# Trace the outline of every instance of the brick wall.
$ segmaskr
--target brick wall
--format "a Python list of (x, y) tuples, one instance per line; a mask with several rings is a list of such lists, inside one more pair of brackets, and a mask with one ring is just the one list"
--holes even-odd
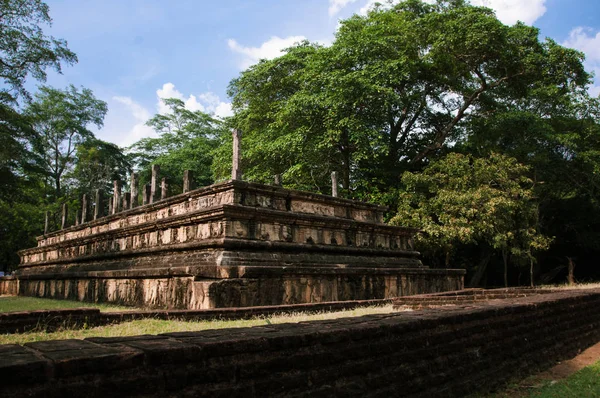
[(498, 300), (458, 307), (295, 324), (269, 325), (261, 327), (116, 338), (96, 338), (0, 346), (0, 395), (4, 397), (31, 396), (107, 396), (124, 395), (167, 396), (311, 396), (463, 396), (472, 392), (481, 392), (500, 386), (512, 378), (521, 377), (572, 356), (600, 339), (600, 290), (559, 292), (509, 300)]

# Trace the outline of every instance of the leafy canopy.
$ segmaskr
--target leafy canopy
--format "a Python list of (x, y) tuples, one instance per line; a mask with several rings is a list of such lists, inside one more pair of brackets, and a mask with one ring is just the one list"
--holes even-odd
[(0, 102), (9, 102), (22, 96), (28, 99), (30, 95), (24, 87), (25, 81), (30, 74), (35, 80), (44, 82), (46, 78), (46, 69), (51, 68), (61, 73), (61, 63), (72, 64), (77, 62), (77, 57), (72, 51), (68, 49), (66, 41), (45, 35), (42, 29), (44, 25), (51, 26), (52, 20), (49, 15), (49, 7), (43, 2), (39, 0), (2, 0), (0, 4), (0, 79), (5, 87), (0, 87)]
[(527, 177), (528, 168), (510, 157), (495, 153), (486, 158), (475, 158), (470, 155), (451, 153), (444, 158), (431, 164), (420, 173), (405, 172), (401, 179), (407, 189), (401, 196), (397, 214), (392, 218), (391, 223), (397, 225), (405, 225), (421, 228), (424, 233), (418, 237), (419, 243), (428, 250), (442, 253), (445, 257), (446, 266), (450, 265), (451, 254), (462, 245), (485, 245), (506, 255), (512, 254), (517, 258), (532, 258), (533, 251), (546, 249), (549, 243), (549, 239), (538, 233), (537, 226), (537, 207), (533, 191), (533, 181)]
[(95, 138), (93, 133), (88, 129), (90, 125), (102, 126), (107, 107), (106, 102), (96, 99), (91, 90), (83, 88), (79, 89), (71, 85), (64, 90), (57, 89), (45, 86), (40, 87), (33, 101), (25, 110), (25, 114), (31, 122), (36, 133), (31, 142), (31, 150), (35, 155), (39, 166), (53, 182), (55, 191), (55, 198), (59, 198), (63, 194), (62, 181), (63, 175), (73, 168), (77, 146)]

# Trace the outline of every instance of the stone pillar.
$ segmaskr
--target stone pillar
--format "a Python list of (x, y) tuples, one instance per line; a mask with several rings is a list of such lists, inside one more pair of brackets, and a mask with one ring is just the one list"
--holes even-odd
[(88, 221), (88, 196), (87, 194), (83, 194), (82, 199), (81, 219), (81, 222), (82, 224)]
[(186, 170), (184, 171), (183, 182), (183, 193), (185, 193), (190, 191), (194, 189), (193, 172), (190, 170)]
[(151, 189), (151, 191), (150, 199), (149, 203), (153, 203), (158, 200), (158, 191), (157, 186), (158, 182), (158, 178), (160, 170), (160, 166), (158, 165), (152, 165)]
[(68, 207), (67, 203), (64, 203), (62, 207), (61, 230), (62, 229), (66, 228), (68, 220), (67, 221), (68, 213)]
[(167, 180), (166, 178), (162, 178), (161, 183), (161, 200), (163, 200), (167, 198), (168, 192), (168, 185)]
[(108, 200), (108, 215), (110, 215), (114, 214), (113, 209), (114, 211), (114, 197), (112, 196), (110, 196)]
[(103, 217), (103, 209), (104, 211), (103, 204), (103, 194), (101, 190), (97, 189), (95, 193), (95, 205), (93, 219), (95, 220), (99, 218)]
[(151, 195), (152, 191), (151, 186), (150, 184), (146, 184), (144, 187), (143, 198), (143, 205), (149, 204), (151, 199)]
[(46, 210), (45, 215), (44, 233), (44, 234), (48, 234), (49, 230), (49, 226), (50, 212)]
[(240, 167), (241, 153), (241, 137), (242, 133), (239, 130), (235, 129), (232, 132), (233, 140), (233, 144), (232, 167), (232, 180), (242, 180), (242, 175)]
[(274, 177), (274, 185), (276, 186), (280, 186), (282, 185), (281, 180), (281, 174), (276, 174)]
[(75, 220), (75, 226), (78, 226), (80, 223), (80, 210), (78, 209), (76, 209)]
[(124, 211), (130, 208), (131, 198), (131, 194), (128, 192), (127, 192), (122, 195), (122, 210)]
[(331, 173), (332, 187), (332, 196), (334, 197), (338, 197), (338, 186), (337, 173), (338, 172), (334, 171)]
[(115, 214), (119, 212), (119, 205), (121, 194), (121, 190), (120, 183), (118, 180), (114, 180), (113, 183), (113, 201), (111, 214)]
[(133, 172), (131, 175), (131, 194), (130, 207), (133, 208), (137, 207), (139, 205), (138, 194), (139, 181), (139, 177), (138, 173)]

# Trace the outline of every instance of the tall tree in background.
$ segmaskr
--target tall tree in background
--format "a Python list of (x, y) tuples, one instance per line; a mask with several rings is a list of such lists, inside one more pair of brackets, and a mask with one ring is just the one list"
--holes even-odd
[(24, 143), (31, 139), (32, 133), (29, 122), (16, 107), (18, 98), (30, 99), (30, 95), (24, 86), (26, 79), (31, 78), (40, 81), (45, 81), (48, 67), (61, 73), (61, 64), (72, 64), (78, 61), (75, 54), (69, 50), (65, 41), (43, 34), (43, 25), (50, 26), (52, 21), (46, 4), (38, 0), (8, 0), (0, 2), (0, 178), (2, 195), (15, 195), (19, 190), (25, 171), (31, 169), (31, 159), (24, 147)]
[(91, 90), (83, 88), (79, 89), (71, 85), (65, 91), (48, 87), (40, 87), (34, 101), (26, 108), (25, 113), (32, 122), (36, 134), (31, 143), (31, 150), (36, 155), (38, 164), (52, 180), (55, 198), (60, 198), (64, 192), (62, 185), (63, 175), (74, 167), (75, 154), (78, 146), (95, 138), (93, 133), (88, 129), (90, 125), (102, 126), (107, 107), (106, 102), (96, 99)]
[(161, 166), (161, 174), (170, 180), (170, 186), (172, 190), (179, 190), (182, 186), (182, 178), (184, 170), (191, 170), (197, 183), (201, 185), (210, 185), (213, 181), (211, 166), (213, 157), (212, 152), (217, 144), (215, 138), (222, 126), (221, 122), (206, 113), (199, 111), (193, 111), (186, 109), (183, 101), (175, 98), (163, 99), (169, 109), (168, 113), (156, 115), (148, 121), (147, 125), (153, 128), (159, 136), (155, 138), (144, 138), (130, 146), (130, 156), (134, 165), (142, 171), (142, 181), (148, 181), (150, 176), (150, 170), (152, 163)]
[(421, 164), (435, 158), (450, 140), (454, 141), (465, 133), (465, 122), (490, 108), (489, 104), (510, 102), (526, 98), (530, 92), (554, 89), (553, 94), (567, 99), (575, 88), (585, 87), (590, 78), (582, 66), (582, 53), (561, 47), (549, 39), (540, 43), (538, 29), (521, 24), (507, 26), (501, 23), (490, 9), (471, 6), (462, 1), (442, 1), (432, 5), (416, 0), (407, 0), (389, 9), (377, 8), (366, 16), (356, 15), (342, 22), (332, 46), (324, 47), (303, 43), (291, 48), (281, 57), (252, 66), (230, 85), (237, 125), (244, 132), (249, 148), (245, 149), (248, 177), (263, 181), (267, 175), (283, 172), (285, 182), (299, 187), (327, 189), (329, 171), (335, 169), (341, 172), (344, 188), (356, 190), (352, 196), (373, 199), (373, 191), (385, 192), (398, 187), (398, 177), (403, 170), (419, 168)]
[(44, 34), (44, 28), (51, 25), (48, 6), (39, 0), (0, 0), (0, 270), (7, 272), (18, 263), (17, 250), (35, 244), (34, 237), (41, 232), (43, 221), (44, 200), (43, 187), (39, 178), (40, 174), (28, 147), (35, 134), (30, 122), (19, 109), (18, 99), (29, 100), (30, 96), (24, 85), (27, 80), (46, 81), (46, 70), (53, 69), (60, 73), (62, 65), (76, 63), (77, 59), (74, 53), (68, 49), (67, 42)]
[(102, 190), (108, 195), (112, 189), (114, 180), (126, 181), (127, 174), (131, 169), (131, 165), (129, 157), (123, 153), (123, 150), (115, 144), (107, 142), (95, 138), (89, 139), (77, 145), (73, 169), (69, 173), (65, 174), (65, 178), (70, 186), (73, 186), (78, 198), (82, 194), (95, 192), (98, 189)]

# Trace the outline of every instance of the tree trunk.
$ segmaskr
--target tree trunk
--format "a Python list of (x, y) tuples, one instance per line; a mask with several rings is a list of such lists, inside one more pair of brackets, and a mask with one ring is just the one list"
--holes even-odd
[(502, 252), (503, 261), (504, 265), (504, 286), (507, 287), (508, 287), (508, 253), (506, 249), (503, 249)]
[(534, 288), (534, 262), (533, 258), (530, 258), (530, 287)]
[(487, 253), (483, 255), (477, 267), (477, 270), (471, 278), (469, 282), (469, 287), (476, 287), (480, 285), (481, 280), (485, 274), (489, 261), (491, 257), (491, 253), (487, 252)]
[(571, 257), (567, 257), (568, 263), (568, 285), (573, 286), (575, 283), (574, 273), (575, 263)]
[(342, 134), (341, 138), (342, 142), (342, 157), (343, 161), (342, 178), (342, 186), (344, 190), (348, 191), (350, 187), (349, 188), (350, 182), (350, 157), (351, 159), (349, 137), (348, 133), (346, 129), (342, 129)]
[(60, 176), (57, 176), (53, 179), (55, 179), (55, 189), (56, 199), (60, 198), (61, 196), (61, 185)]

